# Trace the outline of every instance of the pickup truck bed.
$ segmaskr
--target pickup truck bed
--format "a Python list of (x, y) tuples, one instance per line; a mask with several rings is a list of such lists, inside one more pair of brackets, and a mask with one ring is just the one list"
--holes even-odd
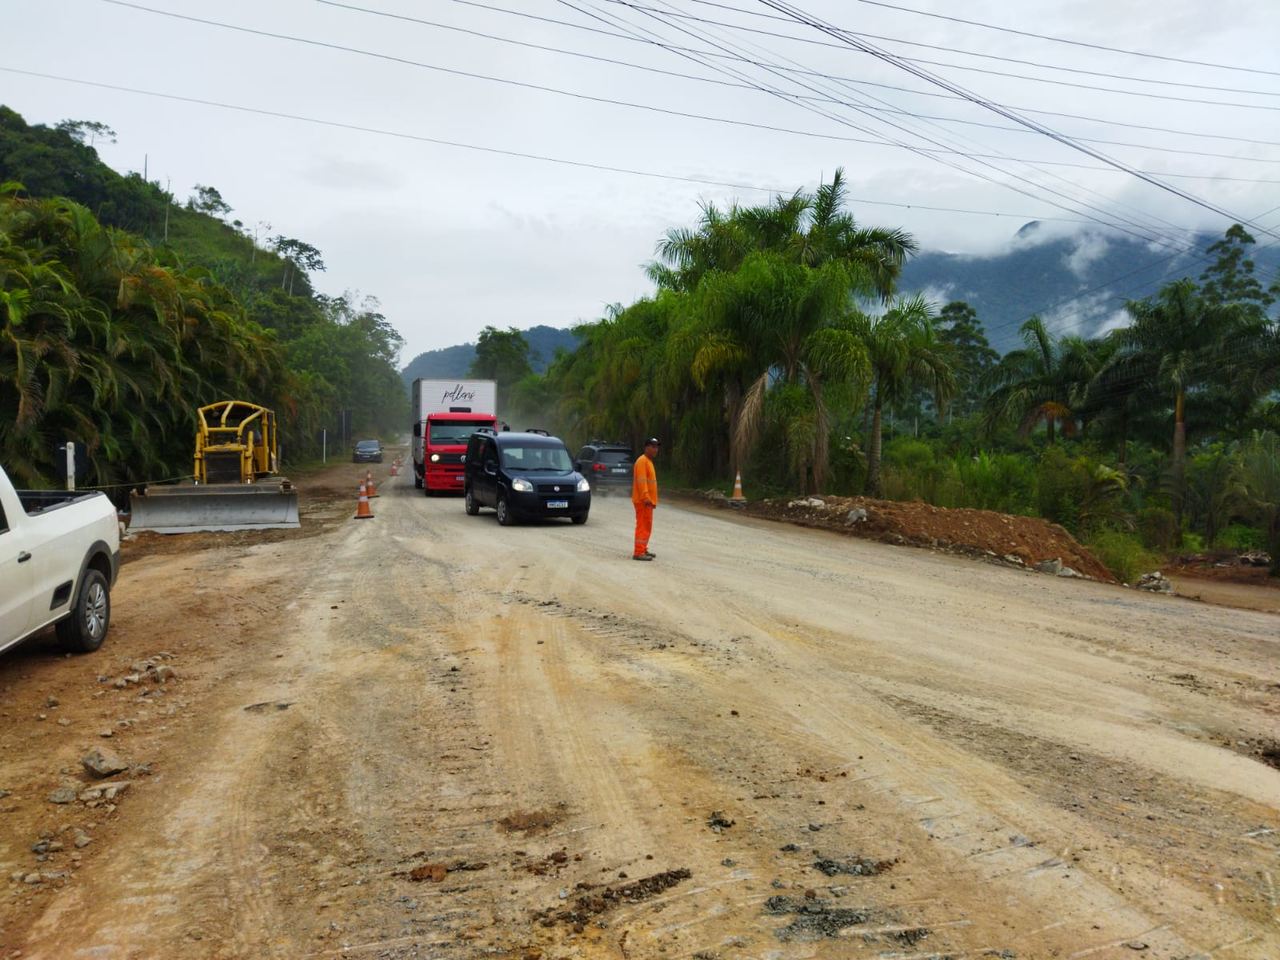
[(119, 531), (114, 507), (102, 493), (16, 490), (0, 467), (0, 652), (55, 623), (60, 638), (69, 648), (87, 653), (101, 645), (107, 631), (110, 615), (110, 592), (119, 568)]

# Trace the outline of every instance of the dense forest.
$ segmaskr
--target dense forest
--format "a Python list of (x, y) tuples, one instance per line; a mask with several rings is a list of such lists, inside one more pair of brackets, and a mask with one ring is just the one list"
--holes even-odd
[(197, 407), (228, 397), (260, 403), (278, 411), (286, 463), (319, 456), (322, 430), (329, 429), (331, 444), (341, 430), (399, 431), (407, 415), (407, 401), (395, 366), (402, 340), (372, 298), (328, 297), (315, 292), (310, 277), (325, 269), (321, 252), (302, 240), (243, 223), (215, 187), (199, 185), (184, 203), (138, 174), (120, 175), (101, 162), (93, 145), (115, 135), (99, 122), (65, 121), (53, 127), (27, 124), (16, 112), (0, 108), (0, 462), (19, 484), (46, 486), (56, 476), (57, 446), (69, 439), (84, 443), (91, 464), (88, 484), (114, 485), (185, 476), (190, 472)]
[(749, 495), (811, 491), (866, 494), (1042, 516), (1069, 527), (1125, 579), (1156, 565), (1154, 550), (1269, 547), (1280, 561), (1280, 333), (1274, 309), (1280, 286), (1255, 274), (1252, 237), (1237, 224), (1204, 251), (1197, 274), (1170, 283), (1150, 298), (1126, 303), (1127, 323), (1099, 338), (1055, 334), (1034, 316), (1020, 328), (1021, 345), (1001, 356), (989, 343), (981, 317), (964, 301), (937, 306), (898, 289), (904, 264), (917, 246), (902, 230), (862, 227), (846, 209), (840, 173), (813, 193), (800, 192), (761, 206), (704, 207), (696, 224), (669, 231), (648, 270), (656, 292), (576, 330), (582, 346), (557, 358), (544, 375), (526, 372), (512, 393), (515, 410), (547, 420), (567, 438), (664, 436), (666, 468), (685, 483), (726, 485), (740, 468)]

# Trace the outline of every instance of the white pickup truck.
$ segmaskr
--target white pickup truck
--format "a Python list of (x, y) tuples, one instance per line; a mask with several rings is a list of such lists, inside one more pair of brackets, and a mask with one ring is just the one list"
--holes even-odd
[(21, 491), (14, 488), (4, 470), (0, 467), (0, 652), (55, 623), (59, 640), (72, 651), (91, 652), (101, 647), (110, 622), (110, 592), (119, 569), (119, 529), (115, 508), (105, 494), (50, 491)]

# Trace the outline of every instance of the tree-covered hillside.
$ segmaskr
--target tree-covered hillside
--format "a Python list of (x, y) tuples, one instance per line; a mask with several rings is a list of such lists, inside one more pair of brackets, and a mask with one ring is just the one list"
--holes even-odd
[[(408, 363), (400, 373), (406, 385), (419, 378), (446, 378), (467, 376), (476, 358), (476, 343), (469, 342), (421, 353)], [(578, 336), (571, 330), (539, 325), (521, 331), (529, 346), (528, 362), (535, 373), (543, 373), (561, 350), (572, 352), (578, 346)]]
[[(1219, 237), (1207, 234), (1188, 238), (1189, 253), (1162, 249), (1118, 233), (1090, 229), (1063, 236), (1034, 221), (1024, 226), (1005, 248), (986, 255), (976, 256), (923, 250), (904, 265), (900, 288), (924, 291), (940, 304), (953, 300), (968, 302), (982, 316), (992, 345), (1001, 352), (1020, 346), (1019, 326), (1033, 315), (1041, 315), (1052, 333), (1090, 336), (1107, 326), (1123, 321), (1125, 301), (1153, 293), (1170, 280), (1185, 276), (1198, 277), (1205, 268), (1204, 250)], [(1251, 252), (1259, 274), (1273, 276), (1280, 267), (1280, 247), (1260, 244)]]
[(39, 485), (53, 481), (56, 444), (71, 438), (86, 444), (92, 463), (91, 484), (122, 484), (182, 475), (190, 471), (196, 407), (219, 399), (245, 399), (275, 408), (279, 415), (286, 463), (316, 454), (321, 429), (400, 430), (408, 404), (395, 367), (402, 338), (372, 300), (316, 294), (309, 276), (325, 268), (321, 252), (303, 240), (243, 225), (216, 188), (202, 185), (183, 203), (135, 173), (123, 176), (101, 163), (93, 144), (113, 133), (101, 122), (65, 121), (53, 127), (27, 124), (16, 112), (0, 106), (0, 334), (0, 459), (20, 483)]

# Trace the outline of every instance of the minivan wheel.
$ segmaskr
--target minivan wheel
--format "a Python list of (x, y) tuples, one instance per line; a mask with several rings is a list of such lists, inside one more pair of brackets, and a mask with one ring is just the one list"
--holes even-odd
[(88, 568), (80, 585), (70, 615), (59, 622), (56, 628), (58, 638), (65, 647), (73, 652), (86, 653), (96, 651), (104, 641), (110, 623), (110, 606), (109, 585), (106, 577), (98, 570)]
[(574, 525), (582, 525), (586, 523), (588, 518), (588, 514), (581, 514), (579, 515), (573, 515), (571, 518)]
[(496, 506), (497, 518), (500, 525), (506, 526), (513, 525), (514, 519), (510, 512), (507, 500), (504, 496), (500, 496), (497, 501)]
[(475, 501), (471, 488), (467, 488), (464, 494), (464, 506), (466, 514), (470, 516), (474, 516), (478, 515), (480, 511), (479, 506)]

